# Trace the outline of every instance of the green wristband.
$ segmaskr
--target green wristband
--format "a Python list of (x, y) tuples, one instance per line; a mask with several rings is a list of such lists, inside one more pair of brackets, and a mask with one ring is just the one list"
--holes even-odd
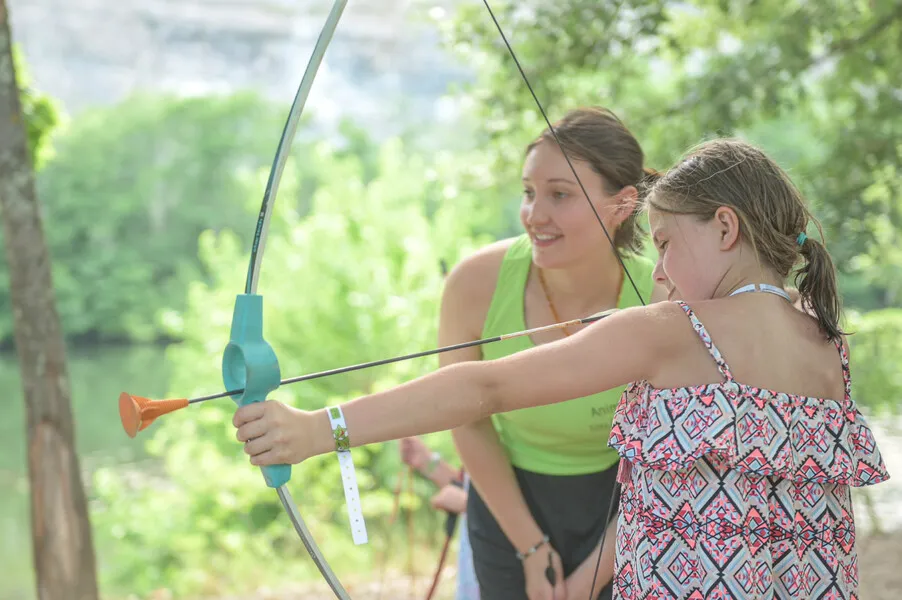
[[(350, 450), (350, 442), (347, 428), (343, 425), (343, 416), (339, 408), (330, 406), (329, 410), (330, 420), (333, 426), (332, 429), (336, 450), (338, 452), (345, 452)], [(340, 421), (342, 424), (338, 424)]]

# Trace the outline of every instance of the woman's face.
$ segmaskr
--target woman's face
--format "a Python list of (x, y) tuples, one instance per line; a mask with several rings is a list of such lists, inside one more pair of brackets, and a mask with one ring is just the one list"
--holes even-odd
[[(532, 241), (534, 262), (542, 268), (559, 268), (603, 252), (611, 252), (610, 244), (587, 203), (585, 196), (563, 154), (555, 143), (542, 141), (529, 152), (523, 166), (522, 179), (524, 188), (520, 211), (521, 223)], [(591, 201), (612, 238), (617, 228), (630, 214), (628, 203), (632, 201), (635, 191), (631, 186), (613, 195), (606, 192), (604, 179), (583, 160), (570, 159)]]

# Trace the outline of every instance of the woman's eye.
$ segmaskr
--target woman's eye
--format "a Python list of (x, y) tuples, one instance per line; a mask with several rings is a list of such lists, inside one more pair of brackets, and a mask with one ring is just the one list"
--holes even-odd
[(556, 192), (552, 195), (555, 199), (560, 200), (565, 199), (568, 195), (568, 193), (564, 192)]

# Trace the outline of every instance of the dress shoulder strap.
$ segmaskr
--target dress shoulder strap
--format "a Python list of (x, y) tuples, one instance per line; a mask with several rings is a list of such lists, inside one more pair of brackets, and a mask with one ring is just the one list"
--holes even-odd
[(848, 408), (851, 403), (851, 382), (850, 365), (848, 353), (840, 337), (834, 342), (837, 347), (841, 360), (841, 366), (843, 375), (844, 387), (844, 401)]
[(686, 314), (690, 321), (694, 329), (716, 364), (719, 371), (726, 381), (732, 381), (733, 377), (730, 368), (722, 356), (719, 350), (713, 342), (710, 335), (705, 327), (692, 310), (684, 301), (676, 301)]

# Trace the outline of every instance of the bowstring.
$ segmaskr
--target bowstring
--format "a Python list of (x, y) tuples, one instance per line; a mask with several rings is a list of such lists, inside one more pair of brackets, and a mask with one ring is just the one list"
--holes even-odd
[[(610, 245), (614, 254), (628, 279), (640, 302), (644, 307), (646, 303), (613, 240), (591, 200), (586, 189), (579, 176), (533, 88), (503, 30), (487, 0), (482, 0), (495, 26), (546, 124), (552, 136), (559, 147), (587, 202)], [(595, 587), (603, 553), (607, 530), (613, 516), (614, 507), (620, 495), (620, 481), (615, 481), (614, 489), (609, 502), (607, 514), (600, 537), (598, 557), (589, 594), (589, 600), (593, 600)]]

